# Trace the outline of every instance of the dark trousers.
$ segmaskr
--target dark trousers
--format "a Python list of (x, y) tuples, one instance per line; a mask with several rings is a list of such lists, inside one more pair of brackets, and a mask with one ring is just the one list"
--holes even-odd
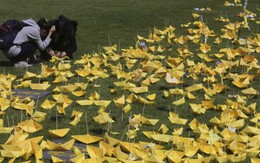
[(20, 45), (21, 49), (21, 51), (17, 56), (10, 58), (9, 58), (11, 62), (15, 63), (21, 61), (25, 61), (29, 58), (30, 59), (34, 59), (34, 55), (37, 49), (36, 43), (35, 45), (33, 42), (25, 42)]

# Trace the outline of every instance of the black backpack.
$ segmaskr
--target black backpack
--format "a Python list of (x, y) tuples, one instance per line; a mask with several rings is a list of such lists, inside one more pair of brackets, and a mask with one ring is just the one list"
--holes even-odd
[(27, 24), (23, 22), (16, 20), (6, 20), (0, 27), (0, 49), (3, 50), (7, 50), (12, 46), (14, 45), (13, 42), (18, 32), (25, 26), (27, 26)]

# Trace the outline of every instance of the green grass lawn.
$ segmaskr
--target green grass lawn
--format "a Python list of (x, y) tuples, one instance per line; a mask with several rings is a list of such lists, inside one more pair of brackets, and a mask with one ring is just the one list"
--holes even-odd
[[(241, 6), (224, 6), (225, 1), (203, 0), (199, 1), (189, 0), (181, 1), (159, 0), (131, 0), (127, 1), (113, 0), (109, 1), (105, 0), (88, 1), (78, 0), (54, 0), (29, 0), (25, 1), (3, 0), (0, 9), (0, 21), (3, 22), (7, 19), (24, 19), (32, 17), (37, 20), (42, 17), (53, 19), (62, 14), (79, 22), (77, 34), (78, 50), (74, 53), (75, 58), (66, 70), (73, 73), (74, 77), (67, 77), (67, 81), (57, 83), (53, 82), (59, 73), (64, 76), (66, 71), (60, 70), (46, 78), (40, 79), (35, 77), (29, 80), (34, 83), (48, 81), (51, 85), (49, 91), (56, 92), (57, 87), (78, 83), (87, 83), (86, 95), (77, 98), (69, 91), (61, 93), (73, 101), (65, 110), (64, 114), (57, 113), (56, 107), (46, 110), (41, 108), (41, 104), (47, 99), (55, 101), (54, 97), (50, 95), (34, 101), (34, 111), (40, 111), (46, 113), (45, 119), (39, 124), (43, 125), (43, 129), (35, 133), (30, 134), (29, 137), (44, 136), (43, 141), (58, 139), (47, 132), (52, 129), (63, 128), (70, 128), (69, 133), (62, 139), (70, 141), (72, 135), (82, 135), (88, 133), (102, 137), (109, 131), (110, 136), (122, 141), (135, 142), (143, 141), (156, 143), (163, 146), (165, 150), (183, 150), (175, 140), (165, 143), (148, 138), (143, 132), (153, 131), (157, 133), (162, 124), (166, 125), (169, 130), (166, 134), (171, 135), (175, 129), (184, 128), (180, 137), (194, 138), (198, 142), (204, 142), (203, 136), (214, 134), (222, 137), (227, 149), (223, 149), (228, 155), (245, 153), (245, 149), (253, 148), (249, 146), (237, 151), (225, 144), (231, 144), (233, 139), (229, 140), (220, 133), (230, 126), (236, 126), (236, 134), (243, 137), (247, 133), (239, 133), (248, 125), (259, 128), (260, 119), (258, 115), (259, 111), (259, 95), (251, 96), (240, 93), (244, 89), (252, 87), (259, 92), (259, 68), (255, 65), (259, 65), (259, 42), (252, 45), (239, 45), (232, 39), (222, 38), (221, 44), (214, 44), (215, 39), (226, 31), (228, 22), (218, 21), (219, 17), (228, 18), (232, 23), (244, 21), (242, 17), (238, 17), (239, 13), (243, 11)], [(142, 93), (135, 93), (136, 97), (148, 98), (152, 93), (157, 95), (152, 105), (136, 101), (129, 103), (131, 110), (125, 114), (122, 110), (127, 104), (127, 102), (118, 107), (114, 101), (121, 96), (128, 97), (134, 92), (123, 87), (116, 86), (115, 82), (129, 81), (138, 87), (147, 85), (149, 90)], [(247, 9), (257, 14), (254, 20), (248, 20), (250, 29), (244, 28), (240, 29), (239, 37), (248, 40), (259, 39), (259, 0), (249, 0)], [(3, 121), (5, 127), (17, 126), (19, 122), (29, 119), (30, 115), (23, 111), (14, 108), (10, 106), (5, 112), (1, 112), (0, 117)], [(16, 76), (15, 80), (11, 82), (12, 87), (19, 85), (24, 76), (25, 72), (32, 72), (39, 75), (41, 71), (41, 65), (34, 65), (31, 67), (19, 69), (3, 65), (0, 71), (1, 75), (11, 74)], [(214, 36), (208, 36), (207, 45), (211, 45), (211, 49), (203, 54), (199, 44), (204, 42), (204, 31), (198, 34), (197, 42), (193, 40), (181, 42), (181, 36), (194, 36), (187, 31), (195, 31), (199, 29), (195, 23), (203, 22), (210, 31), (214, 31)], [(129, 118), (137, 117), (141, 115), (149, 120), (159, 120), (155, 125), (150, 125), (143, 121), (139, 126), (134, 138), (128, 138), (126, 134), (129, 130)], [(101, 107), (94, 104), (86, 106), (79, 105), (77, 100), (88, 100), (94, 93), (98, 94), (100, 100), (108, 100), (112, 102), (106, 107)], [(166, 72), (156, 73), (159, 68), (166, 70), (173, 76), (182, 73), (179, 79), (184, 81), (179, 84), (170, 84), (165, 81)], [(109, 114), (115, 123), (107, 124), (99, 124), (92, 118), (99, 115), (102, 111)], [(146, 47), (151, 49), (141, 56), (135, 56), (145, 51), (138, 50), (138, 36), (145, 37)], [(184, 125), (171, 123), (168, 118), (171, 112), (188, 121)], [(76, 127), (71, 125), (73, 111), (78, 111), (84, 113)], [(187, 89), (194, 84), (201, 84), (204, 88), (191, 92), (197, 99), (189, 98)], [(157, 34), (170, 27), (174, 27), (172, 43), (168, 42), (169, 35)], [(78, 75), (77, 70), (90, 69), (99, 73), (83, 77)], [(242, 81), (246, 78), (250, 83), (240, 88), (234, 84), (234, 77)], [(161, 41), (148, 42), (150, 34), (156, 34), (161, 37)], [(4, 144), (11, 134), (0, 134), (0, 144)], [(215, 125), (210, 120), (215, 117), (226, 121), (221, 124)], [(50, 62), (42, 63), (50, 68), (58, 68), (58, 60), (56, 63)], [(248, 151), (246, 159), (240, 159), (245, 162), (250, 162), (250, 157), (258, 157), (259, 152), (254, 156)], [(225, 48), (233, 49), (236, 56), (231, 59), (228, 52), (224, 52)], [(211, 155), (198, 150), (196, 155), (189, 157), (196, 159), (199, 154), (205, 157)], [(217, 85), (220, 89), (224, 86), (223, 90), (212, 93), (207, 88), (213, 89)], [(189, 125), (197, 119), (198, 132)], [(152, 77), (159, 81), (146, 84), (145, 80)], [(183, 94), (170, 93), (175, 89), (185, 90)], [(113, 52), (106, 51), (103, 47), (109, 47), (116, 46)], [(95, 67), (90, 59), (97, 58), (99, 65)], [(5, 90), (2, 85), (6, 84), (1, 77), (1, 96)], [(184, 103), (172, 104), (182, 98), (186, 99)], [(229, 63), (239, 61), (236, 66), (227, 67)], [(249, 133), (248, 139), (256, 135), (260, 133)], [(191, 13), (196, 13), (201, 16), (195, 19)], [(246, 50), (235, 53), (240, 47), (245, 48)], [(241, 57), (248, 63), (244, 65), (241, 64)], [(218, 158), (229, 158), (225, 155), (219, 154)], [(198, 109), (197, 113), (191, 109), (196, 105)], [(163, 51), (157, 50), (159, 46), (167, 49)], [(3, 55), (0, 55), (0, 61), (6, 61)], [(86, 64), (78, 64), (79, 60), (84, 60)], [(250, 143), (249, 139), (241, 144), (246, 145)], [(133, 67), (129, 67), (129, 61), (134, 62)], [(254, 58), (254, 65), (247, 66)], [(134, 80), (131, 75), (138, 76), (138, 80)], [(245, 122), (241, 127), (237, 123), (241, 121)], [(101, 72), (106, 73), (107, 77), (101, 76)], [(194, 61), (195, 64), (188, 64), (187, 61)], [(158, 68), (147, 64), (157, 64)], [(18, 158), (18, 162), (24, 161), (22, 158)], [(142, 73), (142, 77), (138, 74), (139, 69)], [(221, 160), (212, 159), (213, 163)], [(219, 58), (216, 54), (224, 54)], [(222, 75), (218, 75), (219, 71), (223, 71)], [(252, 51), (246, 51), (249, 46)], [(201, 10), (195, 12), (196, 7)], [(218, 66), (216, 62), (223, 62)], [(185, 155), (183, 159), (189, 159)], [(151, 50), (154, 46), (156, 51)], [(257, 120), (252, 123), (251, 119)], [(259, 144), (256, 150), (260, 149)], [(164, 158), (165, 162), (170, 161)], [(118, 55), (120, 59), (115, 59)]]

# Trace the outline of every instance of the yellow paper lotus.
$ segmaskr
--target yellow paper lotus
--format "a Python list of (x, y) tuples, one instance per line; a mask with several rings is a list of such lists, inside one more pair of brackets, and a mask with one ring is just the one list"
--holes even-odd
[(244, 88), (248, 86), (250, 83), (249, 81), (245, 79), (242, 83), (240, 80), (234, 80), (232, 83), (236, 86), (240, 88)]
[(192, 93), (188, 92), (187, 91), (187, 95), (188, 99), (194, 100), (197, 99), (196, 96), (195, 97)]
[(199, 150), (199, 146), (198, 143), (195, 142), (191, 144), (187, 144), (183, 146), (185, 146), (184, 149), (185, 156), (191, 157), (195, 155), (198, 151)]
[(78, 75), (82, 77), (85, 77), (89, 75), (90, 73), (91, 75), (91, 70), (89, 69), (79, 69), (75, 70)]
[(64, 105), (65, 104), (69, 105), (73, 102), (67, 95), (61, 94), (54, 94), (53, 97), (56, 101), (56, 103), (59, 103)]
[(34, 107), (34, 103), (33, 102), (29, 103), (23, 103), (20, 101), (16, 101), (18, 102), (13, 102), (12, 107), (16, 108), (14, 109), (24, 110), (28, 112), (31, 112)]
[(35, 111), (32, 116), (32, 119), (38, 122), (40, 122), (44, 120), (46, 115), (46, 113), (38, 111)]
[(78, 97), (84, 96), (86, 93), (85, 91), (73, 91), (72, 94)]
[(49, 133), (52, 135), (59, 137), (63, 137), (69, 132), (70, 128), (65, 128), (61, 129), (49, 130)]
[(124, 109), (122, 109), (124, 113), (127, 113), (131, 110), (131, 106), (132, 105), (128, 104), (124, 107), (122, 108)]
[(5, 134), (11, 133), (14, 129), (14, 127), (0, 127), (0, 133)]
[(110, 117), (108, 114), (109, 113), (104, 112), (100, 112), (102, 113), (99, 113), (99, 115), (95, 117), (92, 118), (97, 122), (101, 124), (109, 123), (113, 123), (115, 121), (111, 118)]
[(236, 129), (240, 129), (240, 128), (244, 127), (245, 122), (244, 119), (240, 119), (240, 120), (233, 121), (226, 123), (226, 126), (230, 126), (236, 128)]
[(133, 92), (134, 93), (143, 93), (148, 92), (148, 87), (146, 86), (141, 86), (143, 87), (138, 87), (130, 88), (129, 90)]
[(181, 162), (182, 159), (185, 154), (184, 152), (180, 151), (171, 150), (171, 152), (170, 150), (167, 156), (168, 159), (173, 162)]
[(60, 91), (65, 92), (71, 92), (75, 91), (78, 87), (78, 86), (73, 84), (69, 84), (65, 86), (61, 86), (59, 87)]
[(73, 139), (70, 140), (64, 143), (55, 143), (51, 141), (47, 140), (46, 145), (45, 143), (45, 148), (49, 149), (50, 150), (65, 151), (63, 150), (67, 151), (65, 150), (71, 150), (74, 144), (75, 140)]
[(152, 134), (151, 137), (153, 140), (160, 142), (168, 143), (171, 139), (172, 141), (173, 136), (172, 135), (162, 134)]
[(133, 73), (132, 71), (131, 80), (135, 81), (135, 82), (140, 80), (143, 76), (143, 70), (139, 69), (135, 70)]
[(125, 153), (121, 151), (120, 147), (118, 145), (115, 149), (114, 154), (117, 159), (121, 161), (125, 161), (129, 158), (128, 154)]
[(43, 82), (45, 83), (32, 83), (30, 84), (30, 88), (34, 90), (47, 90), (50, 86), (51, 85), (47, 82)]
[(0, 109), (1, 111), (5, 111), (10, 105), (11, 104), (10, 100), (9, 100), (5, 98), (0, 98)]
[(249, 134), (254, 134), (252, 135), (259, 133), (260, 131), (260, 129), (255, 127), (250, 126), (246, 126), (241, 132), (241, 133), (245, 133), (251, 135)]
[(138, 100), (142, 103), (149, 105), (151, 105), (155, 103), (155, 101), (153, 101), (147, 100), (143, 98), (140, 96), (138, 96)]
[(105, 156), (107, 156), (111, 157), (114, 151), (114, 147), (111, 145), (103, 141), (100, 141), (99, 143), (99, 147), (103, 152)]
[[(37, 159), (41, 159), (42, 158), (41, 151), (42, 153), (41, 147), (39, 147), (38, 143), (42, 140), (43, 136), (31, 138), (32, 139), (25, 139), (27, 138), (26, 134), (18, 135), (20, 134), (15, 134), (15, 138), (11, 136), (8, 141), (3, 146), (2, 144), (2, 148), (3, 150), (1, 152), (2, 156), (11, 157), (12, 157), (16, 158), (21, 156), (18, 154), (22, 154), (23, 159), (28, 160), (28, 159), (33, 153)], [(18, 139), (15, 139), (16, 138)], [(11, 139), (13, 140), (10, 140)]]
[(184, 90), (183, 89), (175, 88), (176, 89), (171, 89), (169, 90), (170, 94), (177, 95), (183, 95), (184, 94)]
[(80, 105), (84, 105), (82, 106), (87, 105), (93, 105), (94, 101), (92, 100), (79, 100), (75, 101)]
[(19, 127), (23, 130), (29, 133), (32, 133), (42, 130), (43, 126), (32, 119), (28, 119), (30, 120), (26, 120), (22, 122), (18, 123), (18, 127)]
[(39, 78), (46, 78), (54, 73), (55, 69), (53, 68), (51, 68), (46, 65), (42, 64), (41, 67), (41, 73), (38, 75), (36, 76)]
[(79, 116), (75, 116), (74, 118), (70, 123), (70, 125), (74, 125), (73, 126), (77, 125), (80, 121), (80, 117)]
[(12, 149), (8, 149), (0, 150), (1, 154), (2, 157), (11, 158), (17, 158), (22, 156), (25, 152), (25, 150), (21, 150), (23, 149), (18, 146), (14, 146)]
[(203, 85), (201, 84), (195, 84), (191, 86), (185, 88), (185, 90), (189, 92), (193, 92), (198, 90), (203, 89)]
[[(75, 154), (77, 156), (73, 158), (71, 158), (70, 161), (76, 163), (76, 162), (82, 162), (85, 161), (85, 154), (84, 153), (80, 153), (80, 154)], [(77, 147), (73, 147), (73, 149)], [(75, 153), (75, 152), (74, 152)]]
[(70, 123), (70, 125), (74, 125), (73, 126), (77, 125), (80, 121), (81, 118), (83, 114), (83, 112), (73, 110), (71, 117), (75, 117), (74, 118)]
[(37, 74), (27, 71), (26, 71), (23, 77), (25, 79), (29, 79), (37, 76)]
[(123, 95), (114, 99), (113, 100), (115, 104), (119, 107), (123, 106), (125, 103), (125, 96)]
[(201, 43), (200, 46), (200, 50), (204, 53), (206, 53), (211, 50), (211, 46), (210, 45)]
[(36, 159), (42, 159), (42, 154), (43, 156), (42, 151), (43, 149), (42, 148), (38, 143), (32, 142), (31, 141), (32, 147), (32, 151), (31, 151), (34, 155)]
[(120, 141), (119, 140), (112, 137), (107, 134), (109, 133), (105, 133), (104, 137), (104, 141), (108, 142), (108, 144), (114, 147), (114, 146), (118, 145)]
[(137, 98), (138, 100), (138, 96), (137, 96), (133, 93), (131, 93), (126, 99), (127, 104), (128, 103), (133, 103)]
[(64, 115), (66, 114), (65, 109), (67, 106), (65, 103), (64, 104), (58, 105), (57, 105), (56, 109), (57, 113)]
[(182, 97), (182, 98), (173, 102), (172, 103), (172, 104), (177, 106), (180, 105), (184, 104), (185, 102), (185, 97)]
[(155, 100), (156, 96), (156, 94), (154, 93), (149, 95), (148, 94), (147, 99), (151, 101)]
[(77, 117), (75, 116), (79, 117), (82, 117), (83, 113), (84, 112), (73, 110), (71, 117)]
[(172, 122), (170, 123), (176, 124), (185, 125), (187, 121), (187, 119), (180, 118), (179, 115), (178, 115), (174, 113), (170, 112), (169, 115), (168, 119)]
[(86, 90), (87, 86), (88, 88), (88, 83), (77, 83), (79, 82), (73, 84), (75, 85), (81, 89), (82, 90)]
[(28, 133), (24, 132), (14, 132), (8, 139), (5, 143), (5, 144), (10, 145), (15, 144), (19, 142), (21, 142), (27, 139), (29, 135)]
[(94, 100), (93, 103), (97, 106), (102, 106), (106, 107), (112, 102), (109, 100)]
[(99, 141), (103, 139), (102, 138), (97, 136), (89, 135), (91, 134), (88, 134), (84, 135), (72, 135), (72, 139), (73, 137), (74, 139), (83, 143), (88, 144), (94, 143)]
[[(136, 88), (136, 85), (132, 83), (128, 82), (126, 83), (122, 86), (123, 89), (127, 89), (130, 90), (134, 88), (138, 91), (139, 90), (143, 87), (140, 87)], [(123, 84), (125, 82), (119, 82)], [(145, 88), (146, 88), (146, 87), (145, 86)]]
[(166, 73), (165, 79), (167, 83), (172, 84), (180, 84), (184, 82), (174, 76), (172, 77), (173, 76), (169, 73)]
[(260, 158), (250, 158), (251, 162), (252, 163), (256, 163), (260, 162)]
[(184, 36), (181, 36), (174, 41), (180, 44), (184, 44), (187, 40), (188, 39)]
[(191, 103), (190, 106), (193, 112), (193, 113), (198, 114), (204, 114), (206, 112), (206, 108), (205, 108), (200, 104), (195, 104)]
[(55, 163), (66, 163), (66, 161), (54, 156), (51, 156), (52, 162)]
[(3, 120), (4, 119), (0, 119), (0, 133), (9, 133), (15, 128), (11, 127), (4, 127)]
[(51, 100), (46, 99), (41, 105), (42, 108), (45, 109), (52, 109), (56, 104), (56, 102)]
[(173, 132), (172, 131), (172, 135), (178, 135), (176, 136), (181, 135), (182, 135), (183, 131), (183, 128), (175, 128)]
[(214, 60), (211, 58), (209, 58), (209, 55), (204, 53), (200, 54), (197, 54), (200, 58), (208, 62), (212, 62)]
[(100, 158), (104, 157), (104, 155), (103, 150), (97, 147), (89, 145), (87, 145), (86, 149), (88, 153), (91, 158)]
[(152, 125), (153, 126), (157, 124), (159, 120), (160, 119), (151, 119), (143, 118), (142, 123), (148, 125)]
[(256, 90), (252, 87), (245, 89), (241, 91), (243, 94), (252, 95), (258, 95), (259, 93), (260, 92)]
[(158, 130), (159, 133), (163, 134), (168, 133), (166, 132), (170, 129), (164, 124), (162, 124)]

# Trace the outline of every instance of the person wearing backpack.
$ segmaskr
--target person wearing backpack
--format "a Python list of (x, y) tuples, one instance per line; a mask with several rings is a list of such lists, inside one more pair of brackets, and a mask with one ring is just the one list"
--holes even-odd
[(17, 34), (13, 42), (13, 44), (9, 49), (5, 50), (3, 50), (3, 52), (8, 59), (12, 62), (15, 67), (26, 67), (30, 66), (28, 63), (28, 59), (32, 61), (33, 62), (37, 61), (34, 54), (37, 50), (38, 49), (42, 51), (46, 50), (47, 46), (50, 44), (51, 40), (51, 35), (56, 31), (55, 26), (53, 26), (49, 29), (48, 21), (44, 18), (42, 18), (36, 22), (36, 21), (31, 18), (29, 19), (23, 20), (22, 22), (26, 24)]

